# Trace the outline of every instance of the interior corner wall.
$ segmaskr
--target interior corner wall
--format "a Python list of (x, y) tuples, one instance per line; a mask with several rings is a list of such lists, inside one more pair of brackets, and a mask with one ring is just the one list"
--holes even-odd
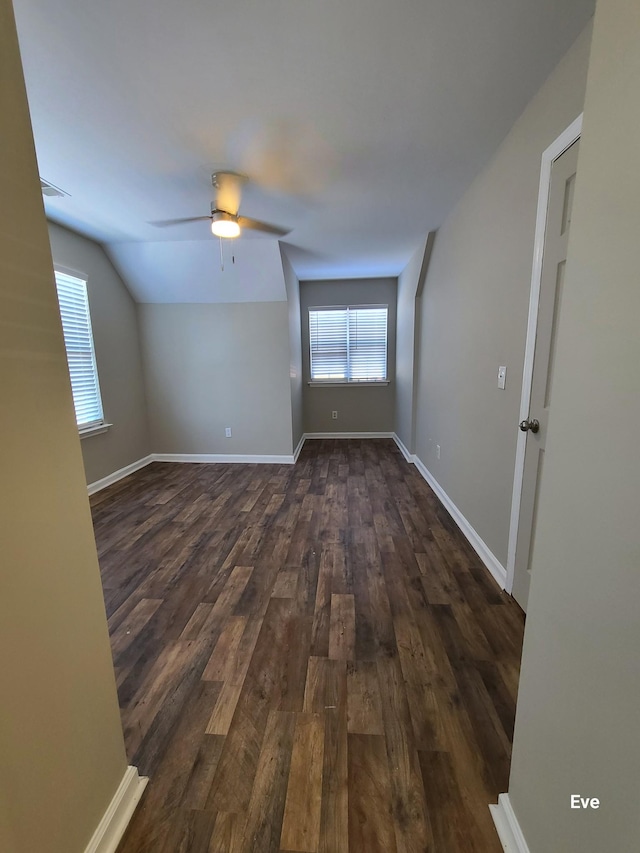
[(396, 434), (410, 453), (414, 453), (414, 398), (416, 311), (416, 301), (418, 286), (427, 247), (427, 237), (414, 252), (398, 279), (397, 286), (396, 368), (395, 427)]
[[(395, 424), (396, 321), (397, 281), (394, 277), (375, 279), (356, 279), (300, 282), (300, 317), (302, 340), (303, 397), (304, 429), (306, 433), (347, 432), (393, 432)], [(309, 330), (308, 311), (310, 307), (328, 305), (360, 305), (364, 304), (388, 304), (388, 385), (336, 386), (321, 387), (309, 385), (310, 373)], [(335, 409), (339, 416), (334, 420), (331, 414)]]
[[(553, 395), (540, 500), (516, 720), (509, 798), (532, 853), (637, 851), (640, 838), (639, 788), (640, 738), (638, 734), (640, 619), (640, 535), (638, 531), (638, 501), (640, 478), (637, 427), (640, 417), (640, 337), (637, 330), (640, 313), (640, 171), (637, 154), (640, 149), (640, 113), (635, 107), (640, 86), (640, 6), (636, 0), (609, 0), (597, 4), (555, 363)], [(599, 808), (571, 809), (572, 794), (600, 800)]]
[(288, 308), (290, 363), (289, 369), (290, 383), (292, 423), (292, 436), (293, 450), (295, 451), (303, 435), (303, 406), (302, 395), (303, 391), (302, 378), (302, 351), (300, 309), (300, 288), (297, 276), (289, 260), (281, 248), (282, 263), (287, 296)]
[(148, 426), (136, 304), (102, 248), (97, 243), (54, 223), (49, 223), (49, 236), (54, 263), (86, 275), (97, 367), (105, 419), (112, 426), (107, 432), (83, 438), (81, 442), (87, 483), (92, 483), (148, 455), (151, 451)]
[[(292, 455), (292, 426), (288, 304), (283, 301), (263, 303), (171, 304), (140, 304), (139, 310), (143, 364), (153, 453), (192, 454)], [(230, 439), (225, 436), (226, 426), (233, 430)]]
[(51, 256), (12, 8), (9, 0), (0, 0), (0, 113), (4, 121), (0, 141), (0, 355), (2, 486), (0, 494), (0, 526), (2, 590), (0, 597), (0, 671), (2, 675), (2, 705), (0, 723), (0, 847), (3, 853), (83, 853), (126, 771), (126, 759), (100, 577), (56, 294)]
[[(437, 232), (421, 302), (416, 421), (416, 454), (503, 566), (506, 566), (517, 435), (529, 300), (538, 191), (542, 153), (583, 110), (591, 34), (590, 23), (523, 112), (487, 167), (480, 174)], [(498, 390), (497, 373), (499, 365), (507, 365), (506, 390)], [(436, 444), (442, 451), (437, 459)]]

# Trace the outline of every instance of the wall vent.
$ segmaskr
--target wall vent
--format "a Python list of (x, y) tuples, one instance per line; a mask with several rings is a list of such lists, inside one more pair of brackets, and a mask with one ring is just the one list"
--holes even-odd
[(65, 197), (70, 194), (62, 190), (44, 179), (40, 178), (41, 190), (43, 195), (49, 197)]

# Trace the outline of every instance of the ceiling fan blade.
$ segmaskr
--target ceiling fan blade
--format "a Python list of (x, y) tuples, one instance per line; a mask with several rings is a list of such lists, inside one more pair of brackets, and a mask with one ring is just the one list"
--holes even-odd
[(238, 216), (238, 223), (242, 229), (243, 228), (259, 231), (277, 236), (282, 237), (289, 233), (291, 229), (285, 229), (244, 216)]
[(157, 227), (166, 227), (189, 223), (199, 221), (212, 219), (211, 215), (205, 215), (207, 216), (202, 216), (163, 220), (148, 223)]

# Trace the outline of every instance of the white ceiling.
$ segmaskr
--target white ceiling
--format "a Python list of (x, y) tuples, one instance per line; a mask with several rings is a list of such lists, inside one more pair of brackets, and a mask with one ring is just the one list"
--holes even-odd
[[(204, 222), (162, 230), (150, 221), (208, 213), (212, 192), (209, 173), (218, 166), (245, 171), (257, 183), (246, 186), (240, 213), (292, 228), (286, 239), (287, 252), (300, 279), (397, 275), (426, 233), (438, 226), (591, 16), (595, 0), (239, 0), (14, 0), (41, 176), (70, 193), (69, 198), (46, 200), (48, 216), (104, 243), (139, 301), (225, 301), (240, 289), (242, 298), (282, 298), (261, 283), (239, 276), (229, 289), (229, 264), (221, 273), (218, 246)], [(236, 262), (258, 277), (265, 256), (274, 257), (275, 239), (253, 234), (234, 242)]]

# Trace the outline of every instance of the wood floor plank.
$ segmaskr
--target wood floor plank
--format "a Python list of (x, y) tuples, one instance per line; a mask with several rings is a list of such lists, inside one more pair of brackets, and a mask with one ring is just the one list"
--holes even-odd
[(382, 703), (385, 736), (389, 765), (393, 770), (390, 779), (393, 796), (394, 826), (398, 853), (419, 853), (432, 847), (433, 843), (419, 764), (419, 760), (415, 745), (401, 668), (397, 658), (379, 660), (377, 664)]
[(451, 611), (460, 632), (474, 661), (491, 661), (494, 655), (483, 631), (476, 621), (474, 613), (467, 603), (458, 603), (454, 602), (451, 606)]
[(134, 753), (149, 730), (152, 723), (174, 691), (176, 686), (185, 675), (198, 655), (202, 655), (203, 647), (196, 641), (174, 641), (162, 651), (148, 677), (142, 684), (123, 719), (124, 725), (129, 747)]
[(215, 775), (224, 744), (224, 738), (220, 736), (200, 734), (200, 739), (198, 752), (194, 762), (184, 796), (184, 801), (188, 803), (192, 808), (205, 810), (207, 806), (207, 802), (213, 779)]
[(329, 650), (331, 599), (333, 568), (336, 551), (331, 547), (324, 547), (322, 551), (319, 562), (319, 568), (314, 607), (312, 630), (312, 654), (316, 656), (328, 656)]
[(472, 814), (465, 810), (461, 791), (458, 786), (455, 771), (448, 753), (433, 751), (419, 753), (425, 795), (430, 805), (429, 811), (436, 849), (458, 853), (489, 853), (500, 850), (500, 843), (486, 847), (487, 841), (482, 838)]
[(220, 635), (203, 673), (202, 678), (204, 680), (225, 682), (231, 677), (236, 666), (236, 660), (248, 619), (244, 616), (228, 617), (227, 622)]
[(462, 699), (469, 716), (475, 736), (484, 757), (488, 776), (491, 780), (491, 788), (500, 790), (508, 788), (509, 764), (511, 753), (511, 745), (480, 675), (474, 667), (463, 667), (456, 674)]
[(275, 584), (273, 588), (272, 597), (291, 598), (295, 597), (299, 573), (297, 570), (282, 570), (278, 575)]
[(207, 734), (224, 735), (228, 733), (236, 707), (240, 697), (262, 625), (262, 620), (253, 620), (247, 624), (247, 617), (236, 617), (237, 621), (232, 622), (237, 632), (233, 640), (232, 652), (223, 663), (219, 655), (210, 659), (208, 667), (211, 663), (213, 672), (220, 672), (224, 675), (223, 686), (206, 730)]
[(223, 746), (208, 793), (206, 804), (207, 810), (235, 813), (246, 812), (248, 807), (255, 778), (264, 734), (262, 718), (256, 720), (252, 714), (241, 707), (237, 707), (228, 734), (224, 737)]
[(498, 853), (500, 846), (487, 806), (507, 787), (524, 618), (516, 603), (502, 592), (415, 467), (407, 463), (392, 440), (307, 440), (295, 465), (186, 465), (156, 462), (91, 497), (127, 755), (151, 780), (117, 853)]
[(396, 853), (396, 847), (390, 778), (384, 737), (371, 735), (348, 735), (349, 813), (349, 849), (355, 851), (367, 851), (367, 853)]
[(187, 809), (178, 809), (177, 819), (173, 820), (161, 853), (209, 853), (211, 836), (213, 831), (216, 815), (210, 812)]
[(436, 750), (443, 748), (443, 733), (440, 726), (442, 703), (438, 703), (438, 697), (443, 691), (443, 682), (437, 678), (437, 668), (431, 665), (424, 648), (420, 633), (414, 620), (403, 617), (394, 620), (400, 664), (405, 682), (406, 694), (413, 727), (413, 732), (416, 746), (421, 749)]
[(441, 563), (435, 561), (429, 554), (418, 551), (415, 555), (421, 574), (421, 579), (425, 592), (426, 601), (430, 604), (450, 604), (452, 597), (452, 588), (455, 588), (455, 581), (443, 575)]
[[(197, 767), (202, 746), (202, 732), (217, 697), (220, 685), (200, 682), (192, 694), (176, 729), (166, 743), (163, 757), (157, 773), (153, 774), (135, 818), (128, 828), (122, 848), (138, 851), (158, 850), (163, 842), (177, 809), (184, 805), (200, 809), (203, 803), (197, 798), (188, 796), (187, 792), (198, 772)], [(149, 773), (149, 767), (143, 765), (138, 767), (141, 773)]]
[(249, 567), (236, 565), (233, 569), (224, 587), (215, 603), (207, 620), (206, 625), (215, 625), (216, 621), (233, 613), (235, 607), (238, 603), (250, 578), (253, 571), (253, 567)]
[(180, 634), (179, 639), (186, 640), (197, 639), (213, 608), (212, 604), (200, 602), (197, 606), (182, 633)]
[(347, 665), (345, 661), (311, 656), (308, 660), (303, 709), (304, 713), (322, 713), (328, 710), (335, 710), (342, 707), (346, 693), (346, 682)]
[(353, 595), (331, 594), (330, 630), (329, 637), (329, 657), (333, 659), (355, 660), (355, 608)]
[(239, 814), (222, 812), (218, 812), (215, 819), (215, 823), (210, 840), (210, 844), (208, 849), (208, 853), (238, 853), (241, 849), (241, 844), (242, 840), (241, 835), (246, 818), (245, 814)]
[(283, 680), (283, 674), (286, 670), (287, 653), (293, 639), (295, 619), (295, 607), (291, 600), (270, 598), (269, 603), (249, 665), (213, 783), (209, 799), (209, 806), (222, 811), (234, 812), (247, 810), (254, 782), (263, 739), (270, 710), (279, 710), (283, 694), (287, 687)]
[(339, 696), (336, 709), (325, 710), (324, 762), (319, 844), (319, 853), (330, 853), (349, 850), (349, 814), (348, 810), (349, 794), (347, 719), (346, 712), (346, 684)]
[(280, 845), (282, 851), (305, 851), (305, 853), (317, 853), (319, 846), (324, 750), (324, 717), (320, 714), (298, 714), (296, 718), (296, 722)]
[(290, 712), (270, 711), (257, 769), (256, 780), (248, 807), (246, 821), (242, 837), (242, 850), (247, 851), (252, 850), (269, 852), (279, 850), (286, 793), (294, 736), (296, 715)]
[(382, 707), (378, 680), (377, 669), (375, 661), (350, 662), (347, 669), (347, 729), (349, 734), (359, 734), (384, 735), (384, 726), (382, 718)]
[(145, 767), (148, 774), (153, 774), (162, 760), (167, 741), (179, 725), (187, 704), (196, 690), (208, 653), (208, 646), (194, 641), (193, 654), (186, 659), (182, 668), (173, 672), (173, 686), (154, 716), (150, 726), (142, 738), (138, 747), (133, 754), (133, 761), (139, 767)]
[(112, 635), (112, 654), (115, 662), (120, 656), (135, 640), (157, 610), (163, 604), (163, 599), (147, 599), (143, 598), (137, 604)]
[(251, 618), (262, 619), (269, 604), (272, 589), (278, 573), (278, 567), (270, 563), (256, 566), (238, 602), (233, 611), (235, 615), (243, 615)]

